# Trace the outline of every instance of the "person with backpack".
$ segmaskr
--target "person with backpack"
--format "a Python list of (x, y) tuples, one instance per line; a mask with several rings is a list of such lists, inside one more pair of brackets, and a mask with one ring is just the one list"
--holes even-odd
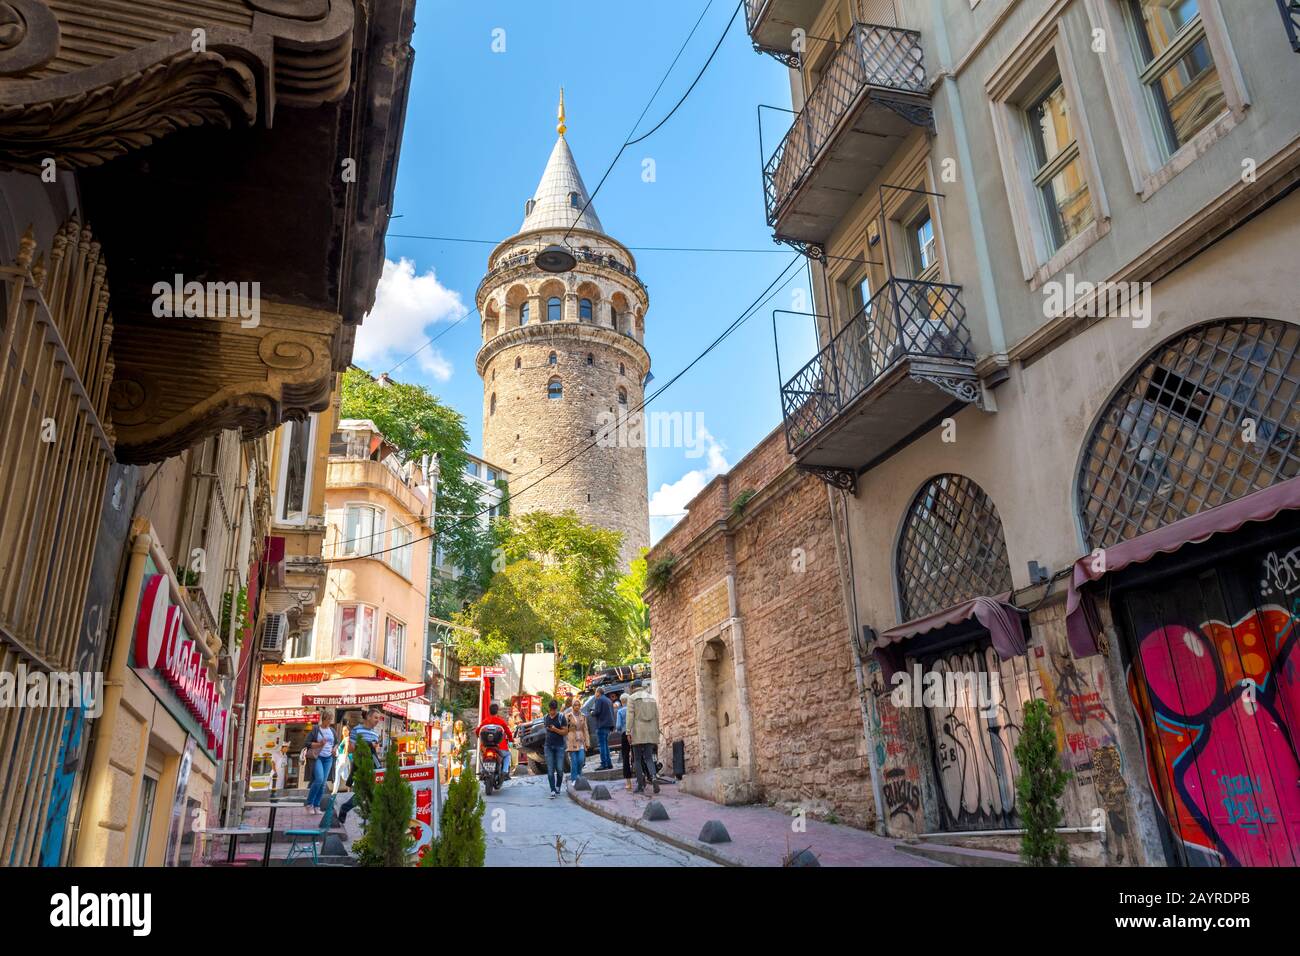
[(655, 749), (660, 735), (658, 707), (648, 682), (637, 689), (628, 700), (626, 724), (627, 732), (631, 739), (633, 763), (637, 782), (635, 793), (643, 793), (647, 777), (657, 795), (660, 791), (656, 773)]
[(306, 799), (307, 812), (318, 812), (326, 783), (331, 778), (335, 760), (336, 735), (333, 728), (334, 714), (332, 710), (326, 709), (321, 712), (320, 723), (308, 735), (304, 752), (312, 762), (312, 780)]

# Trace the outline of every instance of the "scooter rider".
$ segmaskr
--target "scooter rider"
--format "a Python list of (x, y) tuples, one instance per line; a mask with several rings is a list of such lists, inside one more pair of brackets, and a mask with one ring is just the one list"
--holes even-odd
[(480, 735), (485, 727), (494, 725), (499, 726), (504, 730), (504, 736), (498, 748), (501, 754), (502, 764), (502, 780), (508, 779), (510, 774), (510, 754), (508, 745), (514, 741), (514, 736), (507, 721), (498, 715), (500, 709), (498, 703), (492, 703), (489, 708), (489, 714), (475, 730), (476, 736)]

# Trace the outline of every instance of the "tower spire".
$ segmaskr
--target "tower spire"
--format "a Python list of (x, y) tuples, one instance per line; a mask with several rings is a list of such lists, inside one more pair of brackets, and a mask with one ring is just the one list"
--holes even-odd
[(557, 132), (562, 138), (567, 130), (563, 86), (561, 86), (557, 118)]

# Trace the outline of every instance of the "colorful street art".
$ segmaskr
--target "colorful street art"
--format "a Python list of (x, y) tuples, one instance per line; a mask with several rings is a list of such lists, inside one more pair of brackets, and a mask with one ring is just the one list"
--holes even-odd
[[(1154, 627), (1142, 636), (1127, 675), (1130, 695), (1142, 719), (1150, 781), (1173, 837), (1182, 843), (1189, 863), (1258, 866), (1296, 865), (1300, 860), (1300, 766), (1295, 743), (1300, 725), (1300, 679), (1296, 660), (1298, 599), (1289, 607), (1271, 603), (1247, 613), (1231, 624), (1211, 619), (1194, 628), (1179, 623)], [(1300, 579), (1286, 576), (1286, 564), (1270, 554), (1275, 569), (1281, 568), (1275, 588), (1260, 587), (1264, 594), (1300, 590)]]

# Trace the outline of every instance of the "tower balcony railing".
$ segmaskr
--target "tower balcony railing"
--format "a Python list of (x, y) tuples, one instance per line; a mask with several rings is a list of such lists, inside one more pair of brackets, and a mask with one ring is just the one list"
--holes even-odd
[[(599, 253), (584, 249), (571, 249), (578, 262), (607, 268), (627, 277), (644, 289), (648, 291), (648, 286), (635, 271), (611, 254)], [(537, 250), (530, 250), (501, 259), (486, 274), (480, 284), (480, 289), (491, 283), (496, 277), (515, 268), (534, 264)]]
[[(780, 390), (787, 447), (801, 464), (855, 471), (923, 426), (954, 401), (979, 401), (979, 384), (974, 372), (975, 356), (958, 285), (892, 277)], [(873, 394), (883, 407), (868, 412)]]
[(762, 171), (767, 219), (780, 240), (810, 244), (823, 243), (839, 220), (881, 170), (914, 127), (932, 123), (920, 33), (916, 31), (856, 22), (840, 44), (789, 130), (766, 161)]

